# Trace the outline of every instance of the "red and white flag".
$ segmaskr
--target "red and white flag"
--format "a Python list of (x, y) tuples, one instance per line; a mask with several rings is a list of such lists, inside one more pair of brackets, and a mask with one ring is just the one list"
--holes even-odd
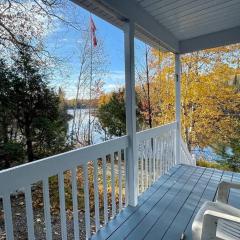
[(90, 17), (90, 25), (91, 37), (93, 42), (93, 46), (96, 47), (97, 45), (97, 40), (95, 32), (96, 32), (96, 27), (93, 20), (91, 16)]

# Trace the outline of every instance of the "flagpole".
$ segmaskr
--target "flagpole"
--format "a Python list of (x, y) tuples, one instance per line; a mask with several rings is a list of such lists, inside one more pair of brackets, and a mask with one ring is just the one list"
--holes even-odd
[[(92, 66), (93, 58), (92, 60), (93, 49), (93, 45), (92, 47), (93, 41), (92, 37), (91, 24), (90, 27), (90, 43), (91, 41), (90, 48), (90, 87), (89, 91), (90, 89), (89, 96), (89, 111), (88, 128), (88, 145), (92, 144), (91, 143), (91, 132), (90, 134), (91, 130), (91, 101), (92, 95), (91, 97), (92, 83), (93, 78), (92, 75)], [(91, 20), (91, 12), (90, 14), (90, 22)]]

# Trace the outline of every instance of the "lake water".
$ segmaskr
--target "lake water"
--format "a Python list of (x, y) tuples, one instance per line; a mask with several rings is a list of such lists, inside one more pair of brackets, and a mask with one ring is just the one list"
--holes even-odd
[[(86, 135), (88, 131), (89, 114), (89, 110), (87, 109), (76, 109), (75, 115), (75, 131), (78, 131), (79, 135)], [(95, 144), (103, 142), (105, 139), (105, 135), (103, 131), (101, 130), (100, 125), (100, 124), (97, 117), (93, 115), (92, 113), (90, 118), (91, 124), (92, 140), (93, 144)], [(72, 131), (73, 122), (74, 120), (72, 118), (68, 123), (68, 133), (70, 134)], [(74, 116), (74, 109), (68, 109), (67, 111), (70, 115)], [(93, 109), (91, 111), (93, 114), (95, 110)]]
[[(105, 139), (105, 135), (101, 128), (100, 128), (96, 126), (100, 126), (100, 124), (97, 117), (92, 114), (90, 119), (92, 124), (91, 123), (92, 131), (92, 140), (93, 144), (102, 143)], [(89, 110), (87, 109), (76, 109), (75, 117), (75, 121), (78, 125), (79, 121), (81, 122), (79, 130), (79, 135), (84, 133), (84, 129), (87, 130), (88, 126), (89, 116)], [(200, 149), (196, 147), (193, 152), (197, 160), (198, 159), (202, 157), (211, 162), (212, 161), (217, 161), (222, 158), (221, 157), (215, 154), (213, 150), (209, 147), (203, 148), (205, 149)], [(68, 130), (69, 134), (70, 134), (72, 130), (73, 120), (72, 118), (68, 123)], [(72, 109), (68, 109), (68, 114), (72, 115), (73, 117), (74, 113), (74, 110)], [(94, 109), (92, 111), (94, 114)], [(86, 131), (85, 130), (85, 133), (86, 135)]]

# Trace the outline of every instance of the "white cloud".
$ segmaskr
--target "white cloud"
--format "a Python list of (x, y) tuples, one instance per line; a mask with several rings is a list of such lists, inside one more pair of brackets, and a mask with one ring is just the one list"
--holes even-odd
[(125, 78), (125, 72), (121, 70), (116, 70), (118, 71), (113, 71), (105, 74), (103, 79), (105, 83), (104, 86), (104, 91), (108, 92), (119, 89), (120, 88), (124, 86)]

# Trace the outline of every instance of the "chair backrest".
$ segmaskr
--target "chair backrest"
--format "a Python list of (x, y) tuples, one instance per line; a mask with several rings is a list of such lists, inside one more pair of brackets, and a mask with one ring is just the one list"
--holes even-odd
[(217, 238), (221, 239), (232, 240), (239, 240), (240, 238), (240, 225), (239, 223), (235, 223), (227, 220), (219, 219), (217, 225), (217, 229), (216, 234)]

